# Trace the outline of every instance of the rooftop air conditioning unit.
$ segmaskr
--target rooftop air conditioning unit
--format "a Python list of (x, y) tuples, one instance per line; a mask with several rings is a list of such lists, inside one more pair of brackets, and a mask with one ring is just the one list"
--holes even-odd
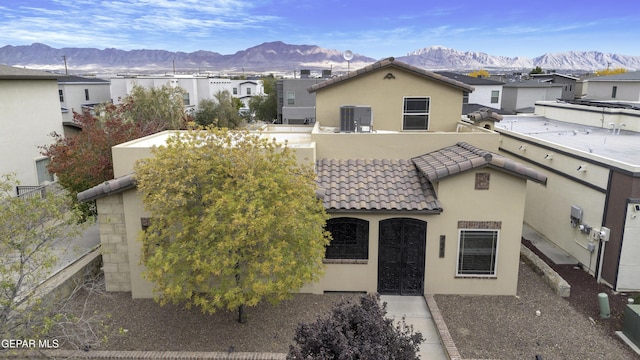
[(372, 110), (370, 106), (344, 105), (340, 107), (340, 132), (371, 132), (372, 122)]

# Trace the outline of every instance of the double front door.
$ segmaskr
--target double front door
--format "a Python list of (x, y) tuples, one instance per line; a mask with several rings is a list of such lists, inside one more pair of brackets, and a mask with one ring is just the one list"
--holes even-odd
[(394, 218), (381, 221), (379, 225), (378, 285), (378, 293), (383, 294), (408, 295), (422, 295), (424, 290), (426, 231), (427, 223), (420, 220), (405, 218)]

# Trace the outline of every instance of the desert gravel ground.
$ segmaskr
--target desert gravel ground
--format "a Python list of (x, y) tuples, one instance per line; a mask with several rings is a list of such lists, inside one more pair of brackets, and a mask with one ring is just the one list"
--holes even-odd
[[(545, 360), (557, 359), (568, 360), (614, 359), (621, 360), (639, 358), (609, 331), (609, 326), (597, 317), (592, 317), (595, 323), (590, 320), (588, 316), (575, 309), (569, 301), (556, 295), (543, 281), (541, 277), (526, 264), (521, 262), (517, 296), (472, 296), (436, 295), (435, 299), (456, 345), (464, 359), (535, 359), (538, 354)], [(596, 307), (595, 314), (600, 314)], [(539, 317), (535, 311), (540, 311)]]
[[(572, 286), (571, 297), (567, 299), (559, 297), (545, 284), (540, 275), (523, 262), (520, 267), (517, 296), (468, 296), (436, 295), (435, 298), (455, 343), (464, 359), (533, 359), (539, 354), (543, 360), (558, 359), (613, 359), (620, 360), (640, 358), (618, 339), (612, 332), (621, 329), (622, 320), (620, 315), (624, 298), (607, 290), (584, 271), (569, 266), (555, 267)], [(129, 292), (89, 297), (87, 303), (89, 313), (102, 314), (109, 329), (109, 341), (92, 350), (188, 351), (287, 352), (299, 322), (311, 322), (330, 311), (333, 304), (343, 299), (357, 298), (358, 294), (329, 294), (321, 295), (299, 294), (277, 306), (266, 303), (247, 309), (248, 322), (244, 324), (236, 323), (237, 312), (221, 311), (211, 315), (201, 313), (197, 308), (187, 309), (172, 305), (160, 306), (151, 299), (132, 299)], [(606, 291), (612, 296), (612, 319), (600, 321), (596, 293)], [(85, 304), (85, 299), (80, 297), (77, 304)]]

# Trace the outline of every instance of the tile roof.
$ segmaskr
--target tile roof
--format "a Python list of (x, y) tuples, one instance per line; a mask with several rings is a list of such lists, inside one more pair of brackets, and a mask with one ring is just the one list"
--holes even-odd
[(458, 88), (461, 90), (470, 92), (475, 91), (473, 87), (464, 83), (433, 72), (422, 69), (399, 61), (395, 61), (394, 57), (390, 57), (367, 66), (340, 76), (312, 85), (307, 89), (310, 93), (359, 77), (379, 69), (392, 68), (401, 69), (422, 77), (426, 78), (454, 87)]
[(136, 182), (134, 174), (129, 174), (107, 181), (77, 194), (78, 202), (88, 202), (102, 197), (119, 193), (136, 187)]
[(533, 169), (526, 167), (522, 164), (500, 155), (486, 151), (464, 142), (460, 142), (455, 145), (443, 148), (439, 150), (420, 156), (410, 159), (420, 171), (430, 181), (438, 181), (450, 176), (470, 170), (485, 167), (490, 167), (539, 183), (546, 184), (547, 178), (544, 174)]
[(35, 80), (52, 79), (56, 79), (61, 77), (65, 75), (62, 75), (49, 73), (47, 72), (29, 69), (10, 66), (0, 64), (0, 79), (5, 80), (23, 80), (30, 79)]
[(347, 160), (321, 159), (316, 162), (317, 181), (327, 211), (356, 211), (371, 210), (394, 211), (417, 211), (429, 213), (440, 213), (442, 208), (435, 195), (432, 185), (417, 170), (410, 160), (375, 160), (351, 159)]

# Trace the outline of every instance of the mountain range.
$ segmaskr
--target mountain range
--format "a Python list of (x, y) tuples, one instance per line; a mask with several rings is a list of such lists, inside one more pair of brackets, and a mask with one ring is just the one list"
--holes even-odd
[[(39, 43), (21, 46), (6, 45), (0, 48), (0, 64), (47, 70), (64, 70), (65, 61), (71, 72), (146, 71), (166, 71), (172, 69), (183, 71), (249, 71), (253, 72), (276, 71), (291, 71), (295, 69), (304, 69), (317, 70), (330, 68), (338, 71), (365, 66), (378, 60), (356, 53), (348, 63), (343, 57), (343, 51), (327, 49), (312, 45), (292, 45), (277, 41), (268, 42), (228, 55), (203, 50), (187, 53), (162, 50), (121, 50), (113, 48), (100, 49), (92, 48), (64, 48), (58, 49)], [(431, 46), (397, 57), (399, 61), (430, 70), (500, 70), (531, 69), (538, 66), (544, 69), (568, 72), (593, 71), (608, 68), (624, 68), (630, 71), (640, 69), (640, 56), (632, 56), (591, 51), (572, 51), (557, 53), (549, 53), (533, 58), (495, 56), (480, 52), (464, 52), (440, 46)]]

